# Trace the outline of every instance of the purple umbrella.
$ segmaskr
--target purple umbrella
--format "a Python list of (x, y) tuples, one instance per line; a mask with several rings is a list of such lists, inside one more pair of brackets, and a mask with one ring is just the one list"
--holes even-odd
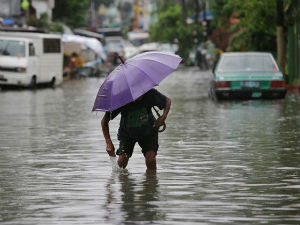
[(96, 97), (93, 109), (92, 111), (112, 111), (125, 105), (135, 100), (139, 97), (144, 94), (155, 86), (157, 86), (163, 79), (177, 68), (182, 59), (177, 55), (168, 53), (152, 51), (150, 52), (143, 53), (127, 60), (114, 69), (105, 80), (101, 86)]

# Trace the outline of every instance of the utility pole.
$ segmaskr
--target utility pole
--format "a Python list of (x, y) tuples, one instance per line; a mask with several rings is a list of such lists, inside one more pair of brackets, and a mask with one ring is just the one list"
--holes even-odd
[(205, 42), (207, 39), (207, 23), (206, 8), (206, 0), (201, 0), (202, 9), (203, 15), (202, 26), (203, 24), (202, 28), (203, 26), (203, 38)]
[(199, 19), (200, 11), (200, 7), (199, 0), (194, 0), (195, 6), (195, 15), (194, 22), (197, 26), (199, 23)]
[(287, 5), (286, 12), (288, 15), (292, 15), (292, 19), (291, 17), (288, 27), (288, 70), (287, 83), (289, 88), (295, 88), (299, 89), (300, 83), (300, 28), (300, 0), (296, 0), (296, 1), (291, 2)]
[(182, 10), (182, 18), (183, 24), (186, 24), (187, 14), (187, 9), (185, 0), (181, 0)]
[(139, 21), (140, 17), (139, 19), (140, 13), (139, 0), (135, 0), (134, 3), (133, 7), (134, 13), (134, 20), (132, 26), (132, 30), (138, 30)]
[(29, 8), (30, 4), (29, 4), (28, 0), (23, 0), (21, 4), (21, 7), (23, 11), (24, 9), (25, 15), (26, 24), (28, 27), (29, 17)]
[(90, 27), (94, 27), (96, 15), (95, 14), (95, 4), (94, 0), (90, 0), (89, 20), (89, 25)]

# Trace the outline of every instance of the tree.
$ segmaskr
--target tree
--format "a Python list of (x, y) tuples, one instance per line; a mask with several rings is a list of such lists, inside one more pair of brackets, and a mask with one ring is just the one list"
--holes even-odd
[(158, 16), (158, 22), (150, 28), (150, 36), (151, 40), (156, 41), (162, 42), (177, 43), (179, 47), (178, 54), (184, 59), (188, 59), (189, 50), (193, 47), (194, 43), (194, 33), (195, 29), (200, 34), (200, 27), (193, 24), (187, 25), (185, 21), (184, 22), (182, 18), (183, 14), (182, 9), (180, 4), (176, 4), (174, 5), (170, 5), (166, 10), (159, 13)]
[(245, 1), (237, 0), (215, 0), (212, 6), (215, 18), (218, 20), (217, 25), (224, 24), (224, 20), (226, 20), (228, 24), (233, 13), (239, 15), (240, 22), (235, 25), (230, 27), (230, 31), (235, 34), (233, 34), (229, 43), (228, 50), (233, 51), (243, 50), (254, 51), (269, 51), (275, 53), (276, 51), (276, 21), (273, 16), (276, 15), (276, 1), (254, 0), (249, 0)]
[(88, 11), (89, 0), (79, 0), (81, 1), (75, 0), (55, 0), (55, 7), (53, 11), (53, 19), (54, 21), (66, 23), (68, 25), (73, 28), (79, 27), (88, 25), (87, 24), (87, 20), (86, 16)]
[(283, 0), (276, 0), (277, 6), (277, 25), (276, 29), (277, 43), (277, 58), (278, 64), (282, 72), (285, 72), (285, 68), (286, 48), (286, 44), (284, 36), (284, 17)]

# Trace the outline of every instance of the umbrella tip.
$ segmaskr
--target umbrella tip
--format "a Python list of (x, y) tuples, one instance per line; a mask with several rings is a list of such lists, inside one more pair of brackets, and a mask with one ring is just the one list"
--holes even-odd
[(125, 62), (123, 58), (119, 55), (118, 56), (122, 64), (126, 63)]

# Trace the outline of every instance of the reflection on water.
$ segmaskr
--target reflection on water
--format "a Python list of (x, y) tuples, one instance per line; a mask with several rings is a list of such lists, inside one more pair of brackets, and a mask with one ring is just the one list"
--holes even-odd
[[(127, 170), (123, 170), (113, 174), (106, 187), (107, 189), (107, 200), (104, 208), (108, 209), (107, 210), (106, 221), (108, 223), (114, 220), (115, 215), (112, 212), (112, 210), (119, 200), (118, 198), (114, 197), (114, 195), (120, 195), (120, 223), (125, 224), (152, 224), (156, 221), (164, 221), (164, 216), (162, 212), (161, 212), (157, 203), (159, 200), (158, 186), (159, 188), (158, 180), (155, 172), (151, 171), (145, 172), (144, 177), (139, 181), (135, 179), (131, 173)], [(119, 190), (114, 190), (118, 192), (116, 194), (113, 190), (113, 185), (117, 183), (120, 185)]]
[[(159, 182), (157, 176), (156, 171), (146, 171), (140, 174), (139, 178), (135, 178), (136, 175), (131, 173), (128, 169), (119, 169), (115, 160), (111, 157), (113, 166), (111, 175), (106, 185), (106, 200), (103, 207), (107, 212), (105, 218), (107, 224), (112, 223), (116, 220), (116, 213), (119, 214), (118, 223), (125, 224), (153, 224), (157, 221), (164, 221), (164, 214), (159, 208), (160, 195), (158, 190), (159, 188)], [(115, 212), (116, 208), (121, 212)]]
[[(92, 79), (68, 81), (60, 88), (1, 92), (0, 105), (0, 220), (1, 224), (161, 224), (300, 224), (300, 107), (299, 94), (290, 94), (283, 100), (229, 101), (213, 102), (207, 98), (209, 74), (190, 69), (176, 72), (167, 78), (158, 88), (172, 99), (172, 106), (167, 122), (167, 130), (160, 135), (160, 148), (158, 154), (158, 169), (156, 173), (147, 173), (143, 156), (137, 146), (126, 170), (117, 169), (115, 158), (110, 159), (105, 152), (105, 142), (100, 129), (101, 113), (95, 114), (91, 113), (92, 105), (102, 79)], [(118, 118), (111, 122), (111, 134), (117, 148), (117, 134)]]

